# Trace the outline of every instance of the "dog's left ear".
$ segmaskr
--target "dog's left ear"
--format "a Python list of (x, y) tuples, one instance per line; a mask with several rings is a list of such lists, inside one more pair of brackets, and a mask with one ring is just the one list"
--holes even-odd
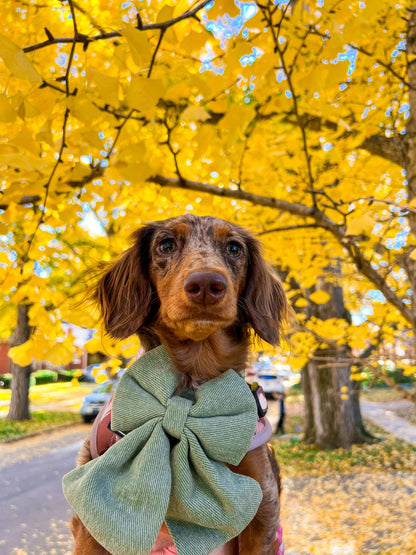
[(259, 241), (253, 237), (249, 237), (247, 241), (248, 253), (248, 264), (245, 288), (240, 298), (240, 312), (244, 323), (248, 323), (259, 337), (271, 345), (278, 345), (283, 333), (283, 326), (287, 321), (291, 312), (281, 281), (273, 272), (266, 263), (262, 255)]

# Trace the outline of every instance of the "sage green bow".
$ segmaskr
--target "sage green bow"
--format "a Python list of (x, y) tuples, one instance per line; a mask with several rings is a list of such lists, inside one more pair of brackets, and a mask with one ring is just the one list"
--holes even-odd
[(213, 550), (239, 534), (249, 523), (256, 513), (262, 497), (260, 486), (254, 479), (231, 472), (223, 463), (237, 465), (247, 452), (253, 436), (257, 420), (256, 404), (248, 386), (234, 370), (228, 370), (219, 378), (205, 383), (193, 394), (174, 395), (178, 385), (177, 373), (163, 347), (156, 347), (130, 366), (121, 379), (113, 401), (111, 429), (129, 433), (99, 457), (63, 476), (64, 495), (95, 539), (114, 555), (149, 555), (164, 520), (175, 543), (178, 555), (207, 555)]

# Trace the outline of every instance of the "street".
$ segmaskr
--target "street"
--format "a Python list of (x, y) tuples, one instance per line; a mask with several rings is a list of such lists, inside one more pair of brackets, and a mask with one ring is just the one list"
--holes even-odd
[[(72, 551), (72, 537), (68, 525), (72, 512), (62, 493), (61, 479), (63, 475), (75, 467), (77, 453), (89, 431), (90, 425), (79, 424), (15, 442), (0, 445), (0, 555), (70, 555)], [(269, 402), (269, 418), (274, 427), (278, 416), (276, 403)]]
[(0, 555), (69, 555), (72, 551), (72, 542), (68, 524), (72, 512), (62, 493), (61, 481), (63, 475), (74, 467), (77, 453), (88, 432), (88, 426), (78, 425), (33, 438), (29, 438), (15, 443), (0, 445), (0, 466), (1, 470), (0, 485)]

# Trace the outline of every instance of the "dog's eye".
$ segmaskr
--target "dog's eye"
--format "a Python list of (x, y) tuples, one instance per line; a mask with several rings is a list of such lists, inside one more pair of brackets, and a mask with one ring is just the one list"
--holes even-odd
[(230, 241), (227, 245), (226, 249), (228, 254), (232, 257), (237, 257), (241, 254), (242, 250), (242, 248), (240, 244), (234, 241)]
[(174, 252), (175, 251), (177, 247), (176, 243), (174, 239), (165, 239), (160, 243), (159, 247), (160, 251), (164, 254), (170, 254)]

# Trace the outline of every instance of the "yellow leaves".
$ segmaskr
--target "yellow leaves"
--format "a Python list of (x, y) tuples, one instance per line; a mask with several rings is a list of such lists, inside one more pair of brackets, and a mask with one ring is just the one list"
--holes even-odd
[(403, 370), (404, 375), (407, 376), (416, 376), (416, 365), (414, 364), (408, 364), (410, 363), (403, 361), (399, 361), (401, 362), (397, 365)]
[(328, 87), (336, 86), (343, 82), (347, 80), (347, 74), (349, 66), (349, 61), (342, 61), (338, 60), (335, 64), (333, 63), (329, 64), (329, 70), (326, 77), (325, 82), (325, 86)]
[(326, 292), (322, 290), (317, 290), (310, 295), (310, 300), (316, 304), (324, 304), (330, 301), (331, 296)]
[(10, 103), (5, 93), (0, 93), (0, 121), (6, 123), (10, 123), (16, 120), (17, 115)]
[(133, 75), (127, 96), (129, 105), (130, 107), (147, 114), (153, 110), (156, 106), (160, 97), (162, 97), (164, 93), (163, 81), (161, 79), (145, 78), (138, 75)]
[(30, 339), (23, 344), (10, 348), (8, 352), (8, 356), (17, 364), (22, 367), (28, 366), (31, 364), (33, 357), (33, 341), (34, 340)]
[(46, 356), (46, 360), (57, 366), (62, 365), (64, 366), (70, 363), (73, 359), (75, 350), (71, 338), (67, 338), (65, 341), (56, 343), (47, 351)]
[(352, 217), (348, 219), (347, 227), (346, 231), (346, 235), (358, 235), (371, 233), (374, 227), (376, 222), (372, 217), (367, 214), (362, 215), (357, 217)]
[(122, 359), (127, 359), (134, 358), (137, 354), (140, 348), (140, 344), (139, 340), (135, 335), (124, 341), (115, 341), (111, 339), (101, 331), (96, 332), (93, 338), (84, 345), (87, 352), (93, 354), (98, 352), (103, 353), (110, 359), (101, 366), (104, 368), (109, 365), (118, 369), (121, 365)]
[(101, 352), (104, 349), (103, 340), (99, 335), (95, 334), (93, 338), (86, 343), (85, 343), (84, 347), (88, 353), (93, 354), (97, 352)]
[(59, 338), (47, 338), (36, 332), (33, 337), (21, 345), (9, 349), (8, 355), (14, 362), (20, 366), (27, 366), (31, 364), (33, 359), (38, 360), (45, 360), (57, 366), (64, 366), (68, 364), (73, 360), (75, 349), (73, 344), (74, 338), (70, 333), (65, 339)]
[(86, 96), (81, 93), (75, 96), (70, 96), (66, 101), (66, 105), (69, 109), (72, 115), (82, 122), (90, 124), (93, 120), (100, 118), (102, 114)]
[(243, 106), (238, 104), (232, 104), (229, 108), (225, 115), (221, 120), (219, 124), (220, 129), (228, 134), (228, 141), (233, 141), (240, 138), (242, 131), (253, 117), (254, 111), (252, 108)]
[(207, 41), (211, 38), (209, 34), (203, 30), (199, 31), (201, 32), (192, 31), (182, 40), (181, 44), (181, 48), (186, 52), (198, 52), (206, 45)]
[(38, 83), (42, 81), (42, 78), (22, 49), (7, 37), (0, 34), (0, 57), (2, 57), (7, 67), (14, 76), (31, 82), (32, 83)]
[(173, 17), (174, 10), (174, 6), (170, 6), (166, 4), (165, 4), (159, 12), (157, 16), (157, 23), (160, 23), (168, 21), (172, 19)]
[(104, 74), (93, 69), (91, 69), (89, 73), (90, 77), (95, 83), (97, 85), (98, 93), (104, 102), (109, 104), (113, 106), (118, 106), (119, 102), (119, 84), (120, 82), (119, 77), (114, 77)]
[(80, 327), (89, 328), (94, 328), (97, 322), (97, 317), (94, 316), (93, 312), (81, 307), (78, 306), (62, 310), (62, 317), (73, 324)]
[(99, 374), (95, 376), (95, 381), (99, 384), (103, 383), (108, 380), (108, 376), (105, 374)]
[(226, 14), (231, 17), (235, 17), (240, 15), (240, 10), (236, 4), (235, 0), (216, 0), (213, 6), (208, 12), (208, 18), (212, 19), (223, 16)]
[(308, 306), (308, 304), (307, 300), (303, 297), (300, 297), (296, 300), (295, 305), (295, 306), (299, 308), (303, 308)]
[(55, 323), (55, 319), (50, 311), (47, 311), (41, 304), (35, 304), (30, 307), (29, 312), (29, 321), (30, 325), (34, 327), (41, 326), (47, 329)]
[(150, 64), (152, 52), (145, 32), (141, 31), (132, 27), (129, 27), (120, 33), (127, 39), (131, 54), (136, 65), (140, 67), (146, 67)]
[(190, 106), (182, 112), (181, 117), (184, 121), (204, 121), (210, 118), (210, 116), (206, 110), (200, 106)]

